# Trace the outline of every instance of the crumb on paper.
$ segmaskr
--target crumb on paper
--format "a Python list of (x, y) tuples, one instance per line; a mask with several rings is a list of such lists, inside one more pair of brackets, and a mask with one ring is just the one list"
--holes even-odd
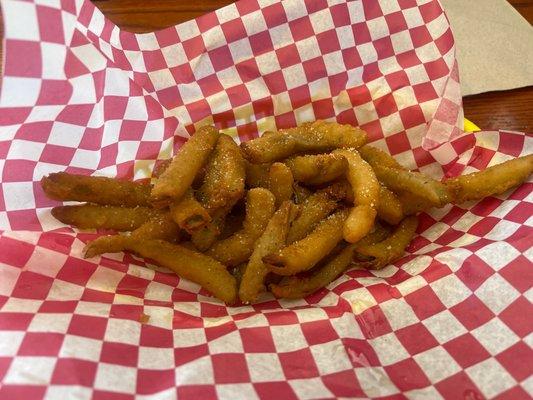
[(150, 318), (150, 315), (144, 313), (140, 313), (139, 317), (139, 321), (141, 324), (145, 324), (149, 322)]

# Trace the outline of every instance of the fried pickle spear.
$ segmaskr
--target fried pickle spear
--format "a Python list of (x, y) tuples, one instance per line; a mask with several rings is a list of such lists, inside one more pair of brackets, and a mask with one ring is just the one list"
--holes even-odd
[(414, 216), (409, 216), (403, 220), (396, 228), (390, 237), (378, 243), (373, 244), (362, 242), (355, 245), (357, 264), (369, 269), (381, 269), (403, 256), (405, 249), (411, 241), (416, 231), (418, 224), (418, 218)]
[(226, 217), (232, 209), (229, 206), (213, 211), (211, 222), (200, 229), (195, 231), (191, 235), (191, 240), (195, 247), (200, 251), (205, 252), (213, 245), (224, 229)]
[(294, 183), (293, 185), (294, 203), (298, 205), (303, 203), (307, 198), (311, 196), (313, 192), (307, 188), (306, 188), (302, 186), (297, 183)]
[[(279, 283), (270, 285), (271, 292), (278, 298), (285, 298), (296, 299), (305, 297), (326, 286), (333, 281), (340, 275), (353, 263), (353, 258), (356, 244), (350, 244), (339, 253), (325, 262), (318, 270), (308, 277), (298, 277), (296, 276), (286, 277)], [(388, 234), (387, 230), (378, 225), (375, 230), (366, 236), (358, 243), (365, 243), (368, 245), (384, 240)]]
[(141, 242), (150, 239), (162, 239), (170, 242), (179, 240), (179, 229), (178, 225), (174, 223), (170, 215), (168, 214), (161, 214), (152, 218), (136, 229), (128, 235), (121, 234), (102, 236), (88, 243), (84, 250), (84, 257), (89, 258), (106, 253), (115, 253), (125, 250), (126, 240), (135, 240)]
[(58, 173), (53, 173), (41, 179), (41, 185), (45, 194), (52, 199), (62, 201), (76, 201), (92, 203), (104, 205), (133, 207), (138, 206), (150, 206), (150, 185), (104, 177), (99, 177), (82, 175), (60, 172)]
[(233, 206), (244, 194), (245, 166), (243, 158), (240, 149), (230, 136), (222, 134), (218, 140), (216, 146), (207, 163), (204, 181), (197, 194), (201, 203), (207, 210), (212, 211), (229, 205)]
[(354, 197), (354, 206), (344, 224), (343, 231), (344, 240), (350, 243), (355, 243), (368, 234), (373, 227), (379, 203), (379, 191), (380, 186), (372, 167), (366, 162), (361, 157), (357, 151), (349, 149), (338, 149), (333, 152), (342, 156), (348, 161), (348, 168), (346, 177), (351, 186)]
[(159, 214), (158, 211), (148, 207), (133, 207), (106, 206), (90, 204), (84, 204), (80, 205), (60, 206), (53, 208), (51, 212), (54, 217), (64, 224), (73, 225), (82, 229), (97, 229), (101, 228), (119, 231), (128, 231), (136, 229), (153, 217)]
[(243, 303), (248, 303), (256, 301), (258, 296), (264, 289), (264, 281), (269, 271), (262, 260), (263, 257), (280, 249), (285, 243), (291, 221), (297, 213), (297, 207), (289, 201), (285, 201), (275, 213), (268, 223), (265, 230), (255, 243), (253, 249), (250, 259), (244, 270), (239, 289), (239, 297)]
[(397, 225), (402, 220), (404, 216), (402, 204), (396, 195), (384, 186), (380, 184), (379, 193), (379, 200), (377, 210), (377, 214), (378, 218), (387, 223), (391, 225)]
[(247, 261), (252, 253), (255, 241), (260, 237), (275, 211), (275, 199), (272, 193), (263, 188), (255, 188), (248, 191), (246, 206), (246, 215), (242, 229), (228, 238), (215, 243), (208, 251), (208, 255), (219, 261), (227, 266), (235, 266)]
[(338, 207), (337, 200), (325, 190), (321, 190), (311, 195), (306, 199), (305, 199), (300, 208), (300, 213), (292, 223), (287, 238), (287, 243), (289, 244), (302, 239), (308, 235), (316, 226), (321, 221), (325, 218)]
[(343, 225), (349, 213), (349, 210), (340, 210), (333, 214), (319, 223), (315, 229), (306, 237), (264, 257), (263, 262), (267, 265), (268, 269), (276, 274), (284, 276), (293, 275), (302, 271), (309, 270), (334, 249), (337, 244), (342, 240), (342, 230), (338, 228)]
[(269, 172), (269, 190), (274, 196), (276, 200), (276, 207), (278, 207), (285, 201), (291, 200), (293, 193), (293, 185), (294, 181), (291, 170), (283, 163), (276, 162), (271, 165)]
[(526, 180), (533, 171), (533, 154), (509, 160), (481, 171), (446, 180), (445, 184), (453, 194), (454, 202), (459, 203), (471, 200), (478, 200), (490, 196), (500, 194), (520, 184)]
[(377, 148), (370, 145), (365, 145), (358, 149), (359, 153), (364, 160), (372, 166), (379, 165), (385, 167), (396, 169), (405, 170), (405, 168), (399, 163), (389, 154)]
[(421, 212), (427, 211), (434, 207), (427, 199), (424, 199), (410, 192), (397, 192), (396, 195), (401, 205), (404, 215), (408, 216), (412, 215), (416, 215)]
[(302, 278), (294, 276), (286, 278), (278, 284), (271, 284), (269, 288), (276, 298), (283, 298), (296, 299), (305, 297), (326, 286), (334, 280), (352, 264), (355, 245), (351, 244), (345, 248), (310, 277)]
[[(452, 195), (444, 184), (420, 173), (409, 171), (396, 161), (392, 156), (377, 148), (367, 145), (359, 149), (362, 158), (370, 164), (374, 170), (380, 182), (386, 186), (396, 194), (400, 195), (404, 193), (409, 193), (408, 197), (416, 203), (423, 204), (428, 204), (428, 208), (437, 207), (441, 207), (453, 200)], [(413, 214), (415, 209), (419, 209), (419, 207), (414, 207)]]
[(219, 133), (213, 126), (204, 126), (197, 131), (180, 149), (170, 164), (157, 180), (151, 192), (151, 199), (153, 203), (159, 206), (165, 206), (176, 200), (180, 199), (191, 185), (199, 171), (206, 162), (208, 158), (215, 146), (219, 137)]
[(304, 183), (310, 185), (318, 185), (335, 180), (341, 176), (346, 172), (348, 165), (347, 161), (343, 156), (334, 153), (330, 154), (307, 155), (294, 157), (287, 160), (285, 162), (292, 172), (295, 181)]
[(189, 188), (181, 199), (170, 204), (170, 210), (172, 218), (182, 229), (191, 234), (196, 231), (202, 228), (211, 221), (211, 217), (205, 208), (195, 199), (193, 189)]
[(240, 144), (246, 158), (253, 163), (264, 163), (278, 161), (295, 154), (306, 152), (323, 152), (332, 150), (336, 148), (358, 148), (366, 143), (366, 133), (362, 130), (349, 125), (342, 125), (337, 123), (320, 121), (311, 122), (305, 123), (298, 127), (283, 130)]
[(260, 187), (267, 188), (269, 187), (269, 171), (272, 164), (270, 163), (257, 164), (253, 164), (245, 160), (246, 172), (246, 176), (245, 180), (246, 182), (246, 186), (250, 188)]
[(452, 201), (452, 197), (446, 186), (441, 182), (435, 180), (421, 173), (384, 167), (378, 166), (373, 166), (376, 175), (380, 182), (381, 182), (391, 190), (396, 193), (408, 192), (418, 197), (434, 207), (440, 207)]
[(208, 256), (198, 252), (191, 250), (179, 245), (172, 244), (162, 240), (147, 240), (141, 241), (130, 239), (126, 239), (125, 248), (143, 257), (154, 260), (157, 264), (172, 270), (181, 277), (194, 282), (200, 285), (216, 297), (227, 304), (232, 304), (236, 301), (237, 295), (237, 286), (236, 279), (227, 271), (226, 267), (219, 262)]

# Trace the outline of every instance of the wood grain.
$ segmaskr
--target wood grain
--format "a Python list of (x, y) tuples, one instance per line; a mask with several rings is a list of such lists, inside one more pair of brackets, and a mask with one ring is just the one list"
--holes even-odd
[[(112, 21), (125, 30), (135, 32), (149, 32), (171, 26), (186, 21), (230, 3), (228, 0), (160, 0), (156, 1), (134, 0), (93, 0), (96, 6)], [(463, 98), (465, 116), (484, 130), (505, 129), (533, 133), (533, 87), (513, 90), (485, 93)], [(529, 23), (533, 23), (533, 0), (510, 0), (509, 2), (519, 11)], [(0, 38), (3, 37), (3, 29), (2, 18), (0, 13)], [(2, 56), (2, 45), (0, 41), (0, 60)]]

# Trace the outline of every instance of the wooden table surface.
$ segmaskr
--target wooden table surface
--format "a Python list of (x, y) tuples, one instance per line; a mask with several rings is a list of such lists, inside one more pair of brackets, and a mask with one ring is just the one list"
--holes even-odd
[[(150, 1), (142, 0), (93, 0), (97, 7), (111, 20), (123, 29), (135, 32), (146, 32), (161, 29), (196, 17), (230, 3), (232, 0), (154, 0)], [(533, 87), (505, 91), (485, 93), (464, 98), (463, 102), (466, 117), (485, 130), (506, 129), (533, 133)], [(508, 0), (524, 16), (529, 23), (533, 23), (533, 0)], [(0, 39), (3, 35), (0, 13)], [(0, 59), (2, 59), (2, 45), (0, 41)]]

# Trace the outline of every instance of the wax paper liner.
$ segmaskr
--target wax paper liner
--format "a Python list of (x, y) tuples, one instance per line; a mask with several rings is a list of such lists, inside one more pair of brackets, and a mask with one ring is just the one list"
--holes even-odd
[(81, 247), (95, 233), (78, 233), (51, 220), (49, 208), (57, 203), (46, 200), (37, 183), (44, 174), (62, 170), (139, 179), (149, 177), (155, 161), (169, 157), (200, 124), (212, 123), (238, 140), (247, 140), (268, 129), (290, 126), (319, 118), (360, 125), (369, 132), (370, 139), (409, 166), (438, 177), (486, 167), (532, 151), (531, 136), (510, 132), (482, 132), (471, 136), (462, 133), (462, 110), (453, 39), (446, 17), (437, 1), (394, 0), (382, 1), (242, 1), (189, 22), (154, 33), (138, 35), (119, 30), (88, 1), (51, 0), (3, 1), (5, 54), (0, 111), (0, 345), (0, 398), (154, 399), (355, 398), (528, 398), (533, 390), (532, 369), (531, 243), (531, 182), (505, 195), (422, 214), (417, 236), (403, 259), (379, 272), (349, 271), (323, 290), (299, 301), (277, 301), (268, 296), (254, 306), (226, 307), (197, 286), (163, 270), (144, 268), (144, 260), (120, 253), (90, 260), (81, 259)]

